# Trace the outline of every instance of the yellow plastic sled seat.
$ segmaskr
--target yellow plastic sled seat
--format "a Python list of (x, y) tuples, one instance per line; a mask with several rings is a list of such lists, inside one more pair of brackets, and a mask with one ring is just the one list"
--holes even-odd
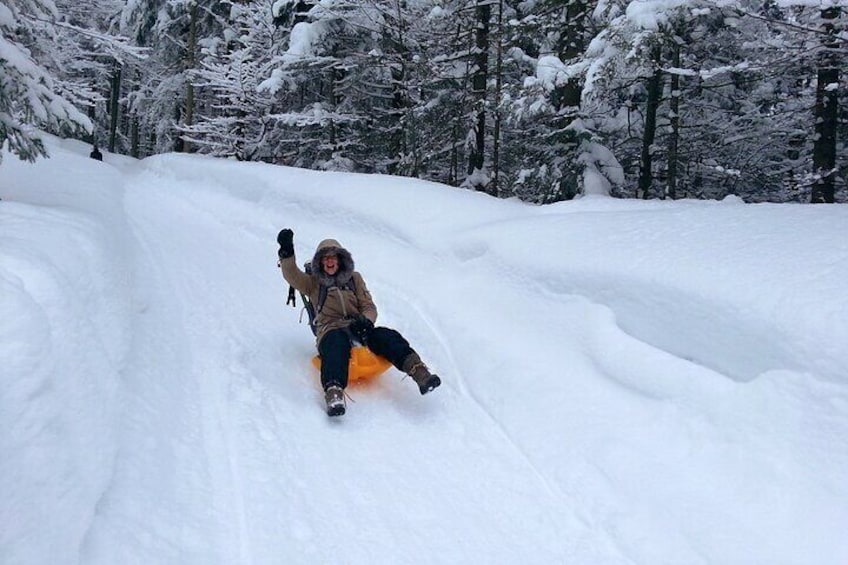
[[(370, 380), (378, 376), (387, 370), (392, 365), (388, 360), (373, 353), (367, 348), (363, 346), (356, 346), (351, 348), (351, 355), (349, 365), (349, 382)], [(320, 372), (321, 364), (321, 358), (317, 355), (312, 358), (312, 363)]]

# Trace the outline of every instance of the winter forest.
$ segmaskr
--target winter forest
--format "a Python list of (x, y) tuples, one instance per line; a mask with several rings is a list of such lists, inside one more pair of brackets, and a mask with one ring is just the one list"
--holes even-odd
[(46, 156), (39, 131), (85, 140), (112, 152), (138, 157), (175, 151), (314, 169), (388, 174), (418, 178), (536, 203), (550, 203), (592, 192), (627, 198), (722, 198), (732, 194), (750, 202), (848, 202), (848, 77), (848, 5), (845, 0), (221, 0), (1, 0), (0, 15), (0, 142), (23, 160)]

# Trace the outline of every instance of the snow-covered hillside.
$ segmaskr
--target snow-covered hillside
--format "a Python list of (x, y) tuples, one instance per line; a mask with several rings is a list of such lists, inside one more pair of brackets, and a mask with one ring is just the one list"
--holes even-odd
[[(107, 154), (103, 163), (87, 159), (87, 148), (77, 142), (52, 140), (52, 158), (29, 165), (4, 155), (0, 173), (0, 558), (2, 564), (538, 564), (846, 564), (848, 554), (848, 237), (848, 206), (748, 205), (739, 202), (640, 202), (593, 197), (541, 208), (409, 179), (317, 172), (170, 154), (138, 161)], [(310, 258), (319, 240), (333, 236), (351, 251), (380, 309), (379, 322), (400, 330), (444, 381), (443, 387), (424, 397), (393, 368), (374, 383), (353, 388), (346, 416), (329, 420), (310, 358), (315, 344), (298, 311), (285, 305), (286, 286), (276, 265), (276, 233), (292, 227), (299, 261)]]

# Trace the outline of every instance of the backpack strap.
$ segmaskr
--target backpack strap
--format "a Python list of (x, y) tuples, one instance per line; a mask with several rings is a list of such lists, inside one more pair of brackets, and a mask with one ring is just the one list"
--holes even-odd
[[(306, 311), (308, 316), (308, 324), (314, 336), (317, 336), (317, 329), (315, 322), (317, 316), (317, 312), (314, 304), (310, 301), (308, 297), (302, 293), (300, 293)], [(304, 265), (304, 272), (310, 275), (312, 274), (311, 261), (307, 261)], [(319, 287), (319, 302), (321, 302), (321, 293), (326, 294), (326, 289)]]
[[(299, 293), (308, 317), (308, 323), (314, 335), (317, 335), (317, 328), (315, 324), (317, 316), (322, 310), (328, 294), (328, 289), (323, 285), (319, 285), (319, 292), (317, 304), (313, 304), (305, 294)], [(356, 292), (356, 284), (352, 275), (348, 282), (339, 288), (344, 290), (348, 289)], [(289, 291), (289, 298), (287, 304), (291, 303), (293, 307), (295, 305), (294, 288), (290, 286)], [(310, 261), (304, 264), (304, 273), (312, 275), (312, 266)]]
[[(327, 295), (328, 291), (327, 287), (321, 285), (319, 288), (319, 295), (318, 304), (316, 310), (316, 315), (322, 311)], [(342, 290), (352, 290), (355, 294), (356, 290), (356, 285), (354, 280), (352, 275), (348, 282), (338, 288)]]

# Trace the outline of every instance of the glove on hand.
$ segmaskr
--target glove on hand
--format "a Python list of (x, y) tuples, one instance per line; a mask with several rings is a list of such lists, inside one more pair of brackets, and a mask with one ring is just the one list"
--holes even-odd
[(349, 326), (349, 329), (354, 336), (364, 345), (366, 344), (374, 328), (374, 323), (363, 315), (358, 315)]
[(281, 259), (291, 257), (294, 255), (293, 240), (293, 231), (287, 228), (280, 231), (277, 237), (277, 241), (280, 246), (278, 253), (278, 255)]

